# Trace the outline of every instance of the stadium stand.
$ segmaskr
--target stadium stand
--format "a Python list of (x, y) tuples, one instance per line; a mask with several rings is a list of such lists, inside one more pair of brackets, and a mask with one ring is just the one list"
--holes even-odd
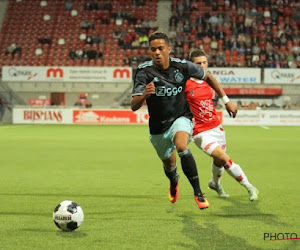
[(299, 1), (292, 0), (288, 1), (275, 0), (265, 1), (254, 0), (244, 1), (224, 0), (218, 1), (194, 0), (190, 1), (180, 0), (172, 0), (172, 15), (169, 21), (169, 28), (173, 38), (173, 45), (175, 43), (174, 56), (187, 58), (189, 49), (200, 48), (204, 49), (209, 56), (210, 64), (213, 67), (236, 67), (287, 68), (300, 68), (300, 35), (299, 31), (300, 27), (300, 5)]
[[(2, 25), (0, 35), (0, 71), (3, 65), (28, 66), (130, 66), (134, 68), (140, 63), (147, 59), (147, 48), (148, 44), (147, 35), (158, 29), (167, 33), (171, 38), (173, 47), (172, 54), (177, 57), (187, 58), (191, 50), (198, 48), (204, 49), (208, 54), (211, 67), (257, 67), (266, 68), (271, 67), (300, 68), (300, 36), (299, 32), (300, 24), (300, 2), (293, 0), (271, 0), (267, 1), (255, 0), (222, 0), (218, 1), (198, 0), (156, 0), (152, 1), (140, 0), (47, 0), (2, 0), (0, 4), (0, 17)], [(27, 91), (21, 83), (11, 84), (2, 82), (0, 88), (1, 93), (12, 93), (16, 91), (25, 101), (32, 97), (38, 98), (38, 92), (49, 98), (49, 92), (53, 92), (51, 84), (26, 85)], [(105, 94), (109, 87), (105, 85), (96, 91), (100, 93), (99, 103), (94, 102), (95, 106), (100, 105), (116, 98), (121, 103), (131, 98), (130, 94), (131, 88), (125, 89), (121, 87), (115, 88), (112, 95)], [(56, 86), (58, 92), (67, 92), (66, 105), (72, 105), (77, 98), (78, 93), (85, 92), (84, 85), (80, 84), (71, 90), (63, 85)], [(295, 91), (291, 88), (287, 91), (287, 87), (277, 86), (284, 88), (284, 95), (294, 95)], [(293, 102), (300, 103), (299, 98), (293, 97)], [(15, 103), (22, 105), (22, 99)]]
[[(5, 17), (3, 21), (0, 37), (0, 68), (4, 65), (21, 65), (34, 66), (38, 65), (65, 66), (120, 66), (129, 65), (134, 67), (145, 59), (146, 55), (144, 49), (137, 53), (137, 48), (148, 48), (147, 35), (157, 29), (156, 17), (157, 13), (157, 1), (134, 0), (110, 1), (103, 0), (97, 1), (76, 0), (66, 1), (9, 0)], [(191, 1), (181, 0), (172, 0), (172, 14), (169, 24), (169, 30), (174, 46), (174, 56), (187, 58), (190, 50), (196, 48), (203, 48), (210, 57), (211, 66), (223, 66), (272, 67), (300, 68), (300, 18), (300, 5), (298, 1), (281, 1), (277, 0), (263, 1), (256, 0), (248, 1), (216, 1), (195, 0)]]
[(46, 1), (28, 0), (10, 0), (8, 4), (0, 35), (0, 68), (4, 65), (11, 65), (42, 66), (46, 65), (57, 66), (119, 66), (136, 64), (144, 60), (144, 49), (139, 53), (125, 53), (129, 49), (134, 49), (131, 44), (134, 40), (138, 41), (138, 47), (147, 47), (147, 35), (157, 29), (156, 24), (157, 0), (152, 1), (136, 0), (108, 1), (104, 0), (91, 2), (84, 0), (61, 1), (57, 0)]

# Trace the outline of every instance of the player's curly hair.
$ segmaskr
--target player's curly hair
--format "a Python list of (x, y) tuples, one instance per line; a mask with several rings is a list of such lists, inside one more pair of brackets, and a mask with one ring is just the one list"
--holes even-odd
[(170, 45), (170, 41), (168, 37), (165, 33), (161, 32), (157, 32), (159, 31), (152, 33), (149, 37), (149, 44), (152, 40), (161, 39), (165, 40), (166, 44)]
[(207, 57), (206, 53), (202, 50), (198, 49), (196, 50), (194, 50), (190, 55), (189, 60), (192, 61), (193, 61), (194, 58), (198, 57), (203, 56)]

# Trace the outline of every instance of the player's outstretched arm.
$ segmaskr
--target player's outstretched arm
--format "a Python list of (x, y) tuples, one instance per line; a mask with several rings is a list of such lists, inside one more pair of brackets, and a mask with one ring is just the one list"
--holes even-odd
[(141, 95), (133, 96), (131, 102), (131, 109), (134, 111), (138, 110), (142, 106), (145, 101), (150, 95), (155, 94), (155, 86), (153, 82), (151, 82), (146, 85), (145, 90), (143, 94), (144, 95)]
[(214, 76), (208, 72), (206, 72), (204, 79), (216, 92), (220, 98), (221, 98), (226, 95), (226, 94), (220, 83), (216, 80)]

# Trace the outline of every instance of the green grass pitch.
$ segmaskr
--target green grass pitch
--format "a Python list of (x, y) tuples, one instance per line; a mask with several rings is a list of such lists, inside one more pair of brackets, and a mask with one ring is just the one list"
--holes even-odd
[[(300, 249), (300, 240), (264, 240), (264, 233), (296, 233), (300, 239), (300, 186), (299, 182), (300, 170), (300, 127), (242, 127), (226, 126), (228, 153), (235, 162), (239, 163), (250, 180), (260, 191), (259, 200), (250, 203), (246, 190), (224, 172), (222, 183), (225, 189), (231, 196), (227, 199), (218, 198), (215, 192), (207, 189), (207, 184), (210, 179), (210, 159), (191, 143), (190, 147), (196, 159), (202, 188), (211, 206), (205, 210), (199, 210), (194, 200), (192, 190), (178, 162), (180, 175), (179, 196), (177, 203), (171, 204), (168, 200), (167, 191), (169, 183), (163, 172), (162, 165), (148, 139), (148, 126), (100, 125), (102, 126), (73, 125), (1, 125), (0, 130), (0, 249), (7, 249)], [(73, 200), (81, 205), (85, 214), (85, 220), (80, 228), (72, 232), (62, 232), (53, 224), (52, 213), (56, 205), (63, 200)]]

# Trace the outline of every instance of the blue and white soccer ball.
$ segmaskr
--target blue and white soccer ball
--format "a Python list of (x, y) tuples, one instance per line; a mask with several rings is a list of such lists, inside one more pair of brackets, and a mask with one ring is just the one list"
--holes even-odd
[(80, 205), (79, 205), (75, 202), (67, 200), (65, 200), (58, 204), (54, 210), (53, 214), (53, 218), (55, 225), (59, 228), (64, 231), (72, 231), (78, 228), (82, 223), (84, 219), (84, 214), (82, 209)]

